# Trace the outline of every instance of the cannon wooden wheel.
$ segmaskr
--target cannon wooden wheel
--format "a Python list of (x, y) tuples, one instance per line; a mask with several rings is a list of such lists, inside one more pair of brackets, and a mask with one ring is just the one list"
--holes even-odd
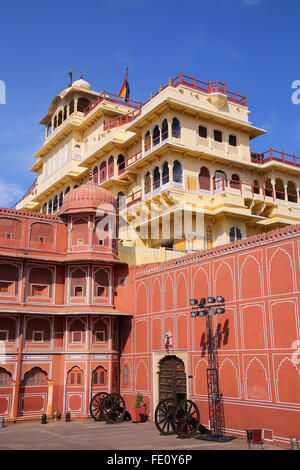
[(172, 423), (173, 415), (176, 405), (176, 401), (173, 398), (160, 400), (156, 408), (155, 413), (155, 423), (157, 428), (161, 434), (165, 435), (169, 435), (174, 433), (174, 428), (173, 430)]
[(125, 402), (122, 396), (116, 393), (111, 393), (104, 402), (103, 405), (103, 415), (107, 422), (108, 423), (117, 423), (122, 421), (124, 417), (126, 410)]
[(91, 400), (90, 407), (90, 413), (94, 420), (98, 421), (105, 420), (104, 413), (103, 414), (104, 408), (104, 406), (105, 402), (109, 396), (109, 394), (105, 392), (102, 392), (95, 394)]
[(173, 414), (172, 425), (174, 430), (179, 437), (184, 438), (192, 437), (196, 435), (199, 429), (200, 421), (200, 414), (199, 410), (197, 406), (193, 401), (189, 400), (181, 400), (176, 406)]

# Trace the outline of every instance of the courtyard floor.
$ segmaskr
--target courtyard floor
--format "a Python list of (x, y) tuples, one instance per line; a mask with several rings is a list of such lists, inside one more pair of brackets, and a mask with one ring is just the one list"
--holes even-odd
[[(108, 451), (119, 450), (171, 450), (182, 451), (213, 450), (248, 450), (247, 439), (237, 438), (229, 442), (221, 443), (202, 441), (194, 438), (180, 439), (175, 435), (161, 436), (158, 432), (153, 422), (139, 423), (125, 422), (118, 424), (108, 424), (91, 420), (69, 421), (51, 421), (43, 425), (39, 422), (9, 424), (0, 429), (0, 450), (104, 450)], [(266, 442), (264, 450), (282, 450), (282, 448)]]

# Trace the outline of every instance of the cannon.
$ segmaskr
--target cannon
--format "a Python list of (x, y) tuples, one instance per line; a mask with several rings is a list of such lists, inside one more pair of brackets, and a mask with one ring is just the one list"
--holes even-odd
[(90, 407), (90, 413), (95, 421), (105, 421), (110, 424), (114, 423), (118, 423), (122, 421), (125, 415), (126, 411), (125, 401), (122, 396), (116, 393), (109, 394), (105, 392), (101, 392), (94, 395), (91, 400)]
[(159, 401), (155, 411), (155, 423), (157, 428), (162, 435), (168, 435), (176, 433), (181, 438), (185, 438), (194, 437), (199, 432), (204, 433), (208, 432), (205, 427), (200, 424), (200, 413), (197, 405), (191, 400), (185, 399), (178, 402), (171, 398), (167, 398)]

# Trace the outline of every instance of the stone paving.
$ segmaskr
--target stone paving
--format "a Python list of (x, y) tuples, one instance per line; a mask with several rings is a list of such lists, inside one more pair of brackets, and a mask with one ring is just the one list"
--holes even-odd
[[(175, 450), (179, 451), (194, 450), (248, 450), (247, 439), (237, 438), (229, 442), (221, 443), (202, 441), (194, 438), (180, 439), (176, 435), (160, 436), (153, 422), (141, 423), (124, 422), (119, 424), (108, 424), (91, 420), (74, 421), (69, 422), (61, 421), (51, 421), (44, 425), (38, 422), (9, 424), (0, 429), (0, 450), (127, 450)], [(283, 450), (279, 447), (268, 443), (264, 445), (266, 450)]]

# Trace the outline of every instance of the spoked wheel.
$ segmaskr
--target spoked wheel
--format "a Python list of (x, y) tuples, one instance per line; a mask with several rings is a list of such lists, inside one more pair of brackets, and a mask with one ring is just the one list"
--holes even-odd
[(100, 392), (93, 396), (93, 397), (90, 404), (90, 413), (94, 420), (99, 421), (105, 420), (104, 414), (103, 411), (105, 403), (105, 402), (109, 396), (109, 394), (105, 392)]
[(179, 437), (184, 438), (192, 437), (196, 435), (198, 431), (200, 423), (200, 414), (199, 410), (197, 406), (193, 401), (189, 400), (181, 400), (177, 405), (174, 411), (172, 424), (175, 432)]
[(172, 425), (172, 420), (174, 411), (176, 406), (176, 401), (171, 398), (167, 399), (160, 400), (156, 408), (155, 413), (155, 423), (157, 428), (161, 434), (165, 435), (169, 435), (174, 433)]
[(103, 409), (104, 418), (106, 419), (107, 423), (117, 423), (122, 421), (125, 414), (126, 410), (125, 402), (122, 396), (116, 393), (111, 393), (105, 403)]

